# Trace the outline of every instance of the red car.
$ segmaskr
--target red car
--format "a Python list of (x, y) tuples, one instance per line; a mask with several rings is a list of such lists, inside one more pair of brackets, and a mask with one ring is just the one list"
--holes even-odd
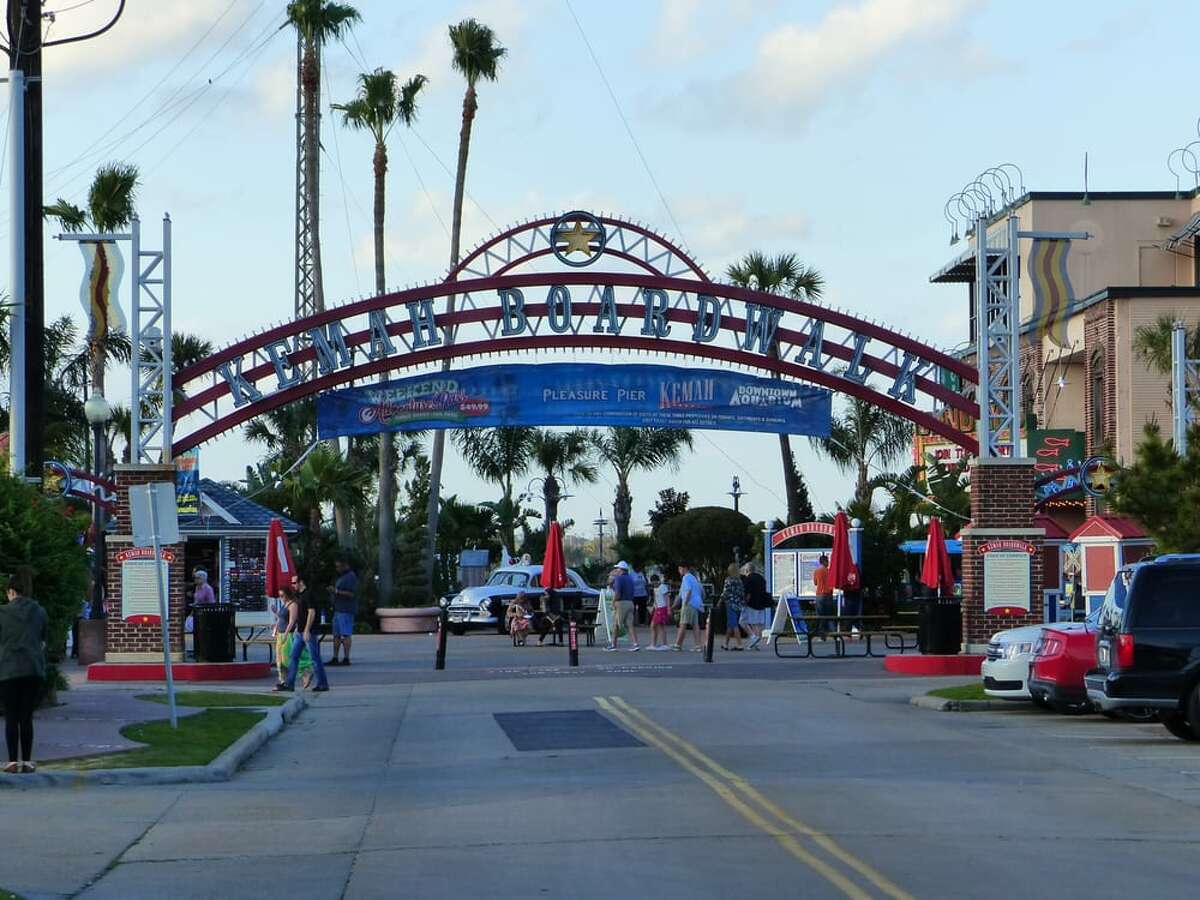
[[(1092, 711), (1093, 707), (1087, 697), (1084, 675), (1097, 667), (1096, 653), (1099, 607), (1083, 623), (1057, 623), (1044, 627), (1040, 638), (1034, 645), (1035, 657), (1031, 667), (1028, 685), (1031, 697), (1036, 704), (1063, 714), (1079, 714)], [(1120, 717), (1138, 721), (1153, 721), (1154, 710), (1122, 710)]]

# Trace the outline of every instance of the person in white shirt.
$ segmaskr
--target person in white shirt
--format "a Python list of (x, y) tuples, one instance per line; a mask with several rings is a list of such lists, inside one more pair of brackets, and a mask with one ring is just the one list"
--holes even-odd
[(664, 651), (669, 649), (666, 638), (667, 630), (671, 619), (670, 586), (655, 573), (650, 580), (650, 589), (653, 596), (653, 608), (650, 621), (651, 633), (651, 643), (650, 650)]

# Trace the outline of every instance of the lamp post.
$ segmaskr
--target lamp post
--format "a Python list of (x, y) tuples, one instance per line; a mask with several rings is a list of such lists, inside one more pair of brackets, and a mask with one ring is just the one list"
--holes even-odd
[(732, 487), (731, 491), (727, 492), (733, 499), (734, 508), (735, 512), (740, 511), (740, 499), (746, 492), (742, 491), (740, 485), (740, 478), (735, 474), (732, 478)]
[[(112, 417), (112, 408), (105, 398), (96, 391), (84, 404), (84, 414), (92, 430), (93, 446), (93, 472), (97, 478), (102, 477), (106, 463), (104, 451), (106, 443), (104, 439), (104, 429)], [(94, 536), (93, 547), (93, 586), (89, 618), (100, 618), (103, 614), (103, 581), (105, 548), (103, 511), (98, 503), (93, 503), (92, 511)]]

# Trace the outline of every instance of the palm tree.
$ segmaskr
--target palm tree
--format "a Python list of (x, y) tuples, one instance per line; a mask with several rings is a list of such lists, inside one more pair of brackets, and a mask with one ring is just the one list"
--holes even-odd
[(555, 432), (545, 429), (536, 429), (532, 438), (532, 457), (538, 468), (544, 473), (543, 484), (543, 496), (545, 507), (544, 526), (548, 529), (550, 523), (557, 520), (559, 503), (562, 497), (562, 482), (579, 483), (595, 483), (600, 476), (592, 457), (594, 446), (589, 432), (585, 429), (576, 429), (566, 432)]
[[(755, 250), (727, 268), (726, 276), (732, 284), (769, 293), (804, 299), (815, 299), (821, 296), (824, 285), (823, 278), (816, 269), (802, 263), (795, 254), (781, 254), (771, 257)], [(801, 521), (800, 480), (788, 434), (780, 433), (779, 440), (788, 510), (788, 524)], [(778, 338), (772, 341), (768, 356), (778, 358)]]
[(283, 479), (282, 487), (295, 514), (307, 512), (308, 523), (305, 558), (308, 565), (312, 566), (317, 558), (321, 537), (323, 506), (352, 510), (366, 504), (369, 475), (367, 471), (342, 458), (336, 451), (325, 445), (319, 445), (305, 458), (304, 463)]
[(628, 484), (631, 474), (637, 470), (650, 471), (665, 464), (677, 469), (685, 446), (689, 450), (693, 446), (690, 432), (678, 429), (641, 427), (608, 427), (602, 431), (593, 433), (592, 440), (600, 457), (611, 465), (616, 473), (618, 483), (613, 509), (617, 543), (628, 541), (632, 509), (632, 498)]
[(314, 303), (317, 311), (325, 310), (324, 302), (319, 223), (320, 83), (321, 51), (328, 40), (342, 37), (354, 23), (361, 19), (355, 7), (326, 0), (291, 0), (286, 9), (287, 24), (296, 29), (302, 48), (297, 76), (301, 88), (302, 108), (301, 121), (305, 155), (306, 202), (310, 217), (314, 286)]
[[(449, 27), (449, 36), (453, 54), (451, 65), (465, 77), (467, 85), (463, 103), (457, 165), (451, 236), (450, 267), (454, 267), (459, 262), (463, 203), (467, 163), (472, 126), (478, 108), (476, 86), (479, 80), (496, 81), (500, 60), (507, 54), (507, 50), (499, 44), (493, 30), (471, 18)], [(435, 434), (431, 457), (430, 488), (427, 515), (427, 543), (426, 568), (427, 580), (432, 589), (433, 569), (439, 511), (440, 482), (445, 450), (445, 432), (440, 430)], [(452, 314), (455, 307), (455, 295), (447, 296), (447, 313)], [(450, 362), (448, 358), (443, 364), (443, 369), (449, 369)], [(452, 333), (447, 329), (447, 341), (452, 340)]]
[[(385, 188), (388, 159), (386, 141), (388, 134), (397, 121), (411, 127), (417, 112), (416, 97), (427, 81), (425, 75), (412, 76), (397, 92), (395, 74), (380, 67), (373, 72), (360, 74), (358, 95), (346, 104), (336, 104), (332, 107), (343, 112), (345, 126), (353, 129), (368, 131), (374, 140), (373, 166), (374, 184), (374, 201), (373, 214), (376, 293), (382, 295), (386, 290), (384, 239), (385, 204)], [(379, 596), (384, 604), (390, 602), (393, 586), (393, 546), (395, 539), (396, 478), (395, 473), (395, 441), (393, 433), (385, 431), (378, 436), (378, 558)]]
[[(1163, 314), (1158, 316), (1152, 324), (1140, 326), (1135, 331), (1132, 346), (1137, 357), (1149, 368), (1163, 375), (1169, 375), (1172, 369), (1172, 337), (1175, 321), (1181, 317), (1174, 314)], [(1185, 351), (1188, 359), (1200, 359), (1200, 327), (1185, 329)], [(1170, 402), (1171, 389), (1168, 383), (1168, 402)]]
[(854, 502), (869, 509), (876, 485), (872, 483), (870, 472), (872, 465), (887, 469), (912, 447), (913, 427), (909, 421), (874, 405), (869, 401), (855, 397), (849, 399), (843, 416), (833, 416), (829, 436), (824, 438), (810, 438), (812, 445), (830, 459), (840, 470), (854, 474), (856, 479)]
[[(89, 226), (97, 233), (113, 233), (130, 225), (135, 215), (139, 172), (136, 166), (122, 163), (110, 163), (100, 167), (94, 177), (88, 193), (87, 210), (82, 209), (60, 197), (54, 204), (44, 208), (44, 215), (57, 219), (64, 231), (77, 233)], [(90, 361), (89, 375), (93, 391), (103, 396), (105, 387), (105, 374), (112, 346), (106, 322), (92, 322), (89, 331), (88, 345)], [(115, 247), (110, 251), (104, 242), (98, 246), (98, 253), (115, 252)]]
[(519, 517), (513, 491), (514, 479), (524, 476), (532, 461), (533, 436), (537, 429), (530, 427), (498, 427), (500, 428), (466, 429), (454, 431), (455, 443), (466, 462), (479, 477), (502, 487), (503, 495), (496, 508), (497, 515), (501, 520), (502, 535), (510, 551), (515, 549), (515, 531)]

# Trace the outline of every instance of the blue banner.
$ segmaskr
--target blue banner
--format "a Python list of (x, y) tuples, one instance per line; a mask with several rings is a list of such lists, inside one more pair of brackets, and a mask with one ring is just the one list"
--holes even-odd
[(645, 426), (778, 433), (824, 437), (830, 433), (831, 393), (802, 383), (754, 377), (734, 372), (655, 365), (556, 363), (501, 365), (433, 373), (383, 383), (326, 393), (317, 398), (319, 438), (398, 431), (450, 428), (541, 425)]

